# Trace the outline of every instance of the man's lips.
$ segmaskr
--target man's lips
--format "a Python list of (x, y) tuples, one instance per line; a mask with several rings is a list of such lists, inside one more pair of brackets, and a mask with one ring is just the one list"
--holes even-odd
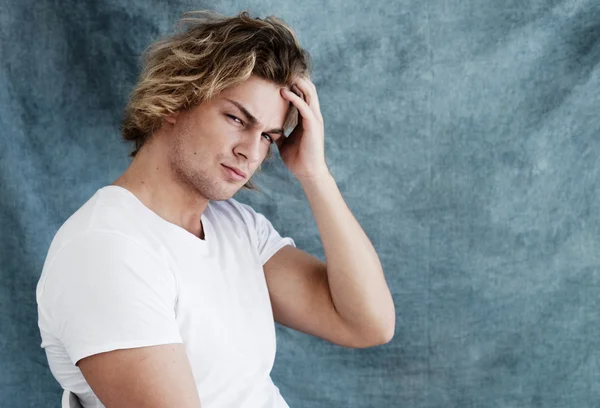
[(224, 167), (231, 170), (241, 178), (246, 178), (246, 173), (245, 173), (241, 170), (235, 167), (228, 166), (223, 164)]

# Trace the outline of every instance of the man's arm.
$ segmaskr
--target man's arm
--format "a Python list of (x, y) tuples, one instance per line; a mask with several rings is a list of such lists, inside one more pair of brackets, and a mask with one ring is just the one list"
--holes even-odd
[(70, 359), (76, 363), (94, 392), (107, 407), (185, 407), (196, 408), (200, 406), (198, 393), (176, 320), (174, 306), (177, 292), (175, 278), (151, 251), (134, 240), (119, 233), (92, 229), (71, 239), (51, 260), (50, 269), (43, 272), (45, 276), (43, 290), (38, 293), (38, 306), (46, 327), (60, 339)]
[(275, 317), (280, 323), (330, 340), (338, 344), (359, 347), (366, 347), (387, 342), (393, 337), (395, 326), (395, 310), (392, 297), (386, 282), (379, 259), (371, 243), (345, 203), (337, 186), (326, 165), (324, 145), (324, 124), (315, 84), (306, 77), (298, 77), (291, 88), (283, 87), (280, 94), (299, 111), (298, 124), (289, 135), (276, 141), (283, 162), (301, 184), (311, 206), (325, 250), (326, 264), (306, 253), (294, 248), (283, 248), (264, 265)]
[(332, 176), (328, 173), (322, 177), (298, 178), (310, 203), (320, 234), (325, 252), (326, 264), (303, 251), (289, 246), (283, 248), (267, 261), (264, 267), (275, 318), (280, 324), (320, 337), (340, 345), (350, 347), (367, 347), (388, 342), (393, 337), (395, 326), (395, 310), (392, 297), (386, 282), (379, 259), (370, 241), (347, 206)]
[(169, 408), (173, 407), (192, 408), (200, 408), (200, 402), (197, 389), (183, 343), (118, 350), (94, 355), (81, 359), (77, 364), (96, 395), (106, 407), (113, 408), (145, 407), (150, 408)]

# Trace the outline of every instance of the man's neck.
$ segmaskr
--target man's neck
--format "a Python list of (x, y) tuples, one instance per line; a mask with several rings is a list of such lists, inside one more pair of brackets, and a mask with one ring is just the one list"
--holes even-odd
[(208, 204), (208, 200), (196, 196), (178, 181), (174, 176), (164, 155), (153, 154), (153, 149), (149, 145), (147, 149), (138, 152), (127, 170), (116, 180), (112, 184), (126, 189), (136, 196), (143, 204), (162, 218), (183, 228), (192, 234), (203, 239), (204, 234), (200, 218)]

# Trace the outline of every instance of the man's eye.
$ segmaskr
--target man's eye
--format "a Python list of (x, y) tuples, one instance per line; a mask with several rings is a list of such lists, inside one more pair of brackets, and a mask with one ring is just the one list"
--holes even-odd
[(243, 125), (243, 124), (242, 120), (232, 115), (227, 114), (226, 116), (228, 117), (234, 121), (238, 123)]
[(267, 137), (265, 138), (269, 138), (266, 140), (269, 140), (270, 143), (274, 143), (274, 142), (273, 138), (269, 135), (265, 133), (265, 134), (262, 135)]

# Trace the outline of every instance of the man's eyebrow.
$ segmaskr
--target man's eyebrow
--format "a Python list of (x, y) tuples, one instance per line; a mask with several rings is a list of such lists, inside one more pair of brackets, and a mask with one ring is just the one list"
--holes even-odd
[[(240, 103), (236, 101), (227, 98), (223, 98), (226, 100), (236, 106), (246, 118), (246, 119), (251, 125), (255, 125), (259, 123), (255, 116), (254, 116)], [(284, 129), (280, 128), (276, 128), (265, 132), (264, 133), (284, 134)]]

